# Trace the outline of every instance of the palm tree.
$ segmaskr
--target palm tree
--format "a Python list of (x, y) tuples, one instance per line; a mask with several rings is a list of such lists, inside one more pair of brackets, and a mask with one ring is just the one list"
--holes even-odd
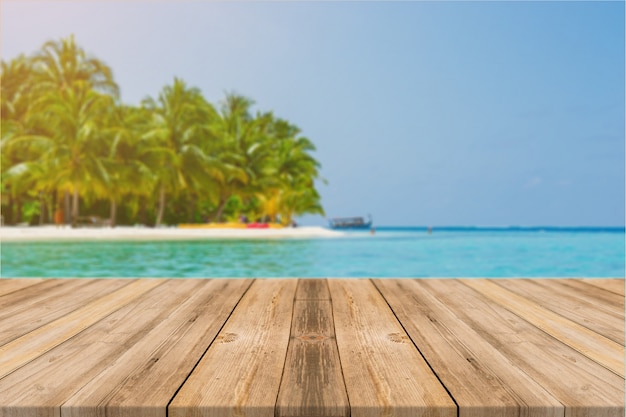
[[(1, 170), (2, 174), (2, 190), (7, 202), (8, 223), (20, 223), (22, 212), (21, 208), (22, 202), (35, 192), (39, 191), (35, 184), (41, 172), (33, 163), (41, 151), (29, 140), (39, 138), (47, 133), (46, 126), (39, 126), (37, 122), (37, 114), (31, 111), (32, 103), (35, 97), (34, 92), (34, 73), (31, 59), (22, 55), (8, 62), (2, 62), (1, 82), (1, 130), (0, 149), (2, 156)], [(39, 192), (42, 204), (46, 199), (43, 194)], [(44, 203), (41, 208), (43, 214)], [(39, 217), (42, 222), (44, 217)]]
[(305, 214), (315, 214), (326, 215), (321, 204), (321, 198), (318, 192), (310, 181), (306, 180), (301, 183), (286, 189), (281, 192), (278, 202), (281, 219), (282, 224), (286, 225), (291, 224), (294, 216)]
[[(114, 103), (112, 97), (95, 92), (85, 83), (75, 83), (73, 88), (62, 90), (56, 93), (50, 92), (33, 103), (33, 110), (42, 115), (42, 121), (46, 123), (52, 133), (47, 137), (39, 137), (37, 142), (43, 151), (37, 161), (45, 174), (45, 185), (53, 186), (60, 190), (72, 193), (71, 221), (74, 225), (79, 215), (79, 196), (81, 191), (86, 195), (89, 191), (94, 198), (106, 195), (110, 182), (105, 160), (107, 149), (104, 132), (103, 116)], [(35, 143), (31, 137), (30, 142)]]
[(222, 179), (222, 168), (219, 160), (204, 151), (207, 147), (205, 142), (211, 138), (208, 127), (215, 115), (215, 110), (204, 98), (198, 89), (187, 87), (183, 81), (175, 77), (173, 85), (164, 87), (157, 100), (150, 98), (143, 101), (144, 108), (152, 112), (151, 128), (143, 135), (143, 139), (153, 143), (151, 155), (157, 168), (154, 172), (157, 178), (158, 206), (156, 225), (160, 225), (163, 219), (167, 193), (177, 195), (182, 189), (193, 189), (199, 191), (201, 184)]
[(99, 210), (109, 200), (111, 225), (115, 225), (118, 207), (122, 201), (133, 213), (158, 200), (157, 226), (161, 224), (165, 215), (166, 197), (171, 199), (168, 215), (180, 218), (186, 204), (188, 219), (195, 219), (198, 209), (213, 213), (215, 220), (220, 221), (228, 204), (228, 212), (240, 210), (289, 222), (293, 215), (309, 212), (323, 213), (315, 183), (319, 176), (319, 164), (310, 154), (316, 149), (297, 127), (269, 113), (250, 113), (254, 101), (236, 94), (227, 94), (218, 113), (197, 88), (190, 88), (179, 78), (163, 89), (156, 99), (147, 98), (140, 108), (118, 105), (118, 91), (111, 69), (98, 59), (89, 56), (70, 38), (47, 42), (32, 58), (20, 57), (2, 65), (1, 136), (0, 140), (3, 206), (17, 206), (17, 221), (21, 212), (20, 204), (27, 199), (40, 198), (41, 203), (65, 192), (67, 214), (71, 192), (73, 223), (79, 216), (79, 198), (92, 201)]
[(224, 163), (224, 175), (222, 180), (214, 184), (217, 198), (217, 206), (214, 216), (215, 221), (221, 221), (223, 210), (231, 197), (238, 196), (247, 200), (257, 195), (266, 187), (264, 182), (268, 177), (268, 169), (271, 157), (271, 150), (268, 144), (269, 130), (273, 121), (273, 115), (269, 113), (252, 116), (250, 110), (254, 102), (243, 96), (231, 93), (226, 95), (221, 107), (219, 116), (211, 126), (211, 132), (218, 140), (219, 147), (216, 151), (220, 158)]
[[(118, 96), (118, 85), (113, 81), (112, 70), (101, 61), (93, 57), (88, 56), (84, 50), (76, 45), (73, 35), (65, 39), (46, 42), (33, 59), (35, 76), (35, 94), (40, 97), (37, 106), (43, 117), (52, 123), (54, 131), (50, 138), (49, 147), (45, 155), (45, 165), (53, 170), (54, 186), (66, 192), (72, 192), (72, 223), (75, 224), (79, 214), (79, 201), (80, 190), (97, 187), (101, 189), (106, 187), (107, 174), (101, 158), (103, 154), (92, 149), (97, 148), (101, 151), (104, 146), (101, 142), (104, 138), (94, 130), (100, 117), (106, 112), (103, 106), (110, 106)], [(92, 183), (92, 179), (96, 179), (101, 182)]]
[[(9, 209), (4, 213), (8, 215), (7, 224), (21, 221), (20, 195), (27, 190), (18, 186), (22, 172), (17, 175), (7, 175), (10, 168), (25, 161), (27, 157), (25, 146), (13, 147), (7, 146), (10, 139), (26, 129), (26, 115), (28, 111), (29, 95), (29, 82), (32, 75), (31, 62), (21, 54), (20, 56), (8, 62), (2, 61), (1, 66), (0, 83), (2, 87), (0, 92), (1, 139), (1, 153), (2, 158), (0, 166), (2, 173), (2, 194), (7, 197), (4, 201)], [(17, 199), (17, 211), (15, 214), (14, 205)]]
[(117, 105), (108, 108), (106, 126), (103, 130), (103, 134), (109, 138), (105, 141), (109, 146), (105, 160), (109, 180), (104, 194), (110, 201), (110, 211), (109, 220), (111, 227), (115, 227), (117, 222), (117, 212), (118, 204), (124, 199), (137, 211), (140, 199), (145, 199), (149, 197), (154, 187), (155, 177), (152, 170), (156, 169), (154, 158), (150, 158), (151, 150), (150, 143), (141, 138), (142, 134), (147, 130), (150, 114), (144, 109), (131, 106)]
[(38, 75), (37, 80), (38, 88), (46, 90), (58, 90), (73, 89), (77, 82), (86, 82), (92, 89), (117, 98), (119, 94), (119, 88), (114, 81), (111, 68), (99, 59), (87, 55), (85, 51), (75, 43), (74, 36), (70, 36), (59, 41), (49, 41), (44, 44), (40, 51), (36, 53), (33, 59), (36, 71)]
[(301, 130), (296, 126), (282, 119), (277, 119), (273, 121), (271, 134), (272, 158), (271, 170), (265, 171), (269, 178), (263, 182), (266, 186), (260, 197), (264, 203), (266, 214), (274, 222), (279, 214), (283, 224), (291, 223), (293, 216), (308, 213), (324, 214), (320, 201), (320, 197), (315, 187), (314, 181), (319, 177), (319, 162), (309, 154), (316, 149), (308, 138), (299, 135)]
[(0, 112), (3, 121), (18, 121), (23, 120), (28, 108), (30, 98), (29, 95), (32, 85), (32, 78), (33, 74), (32, 61), (23, 55), (21, 55), (8, 62), (1, 61), (1, 74), (2, 90), (0, 91), (1, 101), (1, 108)]

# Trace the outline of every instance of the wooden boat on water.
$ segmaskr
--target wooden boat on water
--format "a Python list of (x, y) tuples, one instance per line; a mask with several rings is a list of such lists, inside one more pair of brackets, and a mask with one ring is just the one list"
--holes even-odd
[(363, 217), (334, 218), (329, 220), (329, 224), (330, 228), (335, 229), (345, 229), (364, 230), (371, 229), (372, 225), (372, 221), (371, 216), (367, 216), (370, 218), (366, 222)]

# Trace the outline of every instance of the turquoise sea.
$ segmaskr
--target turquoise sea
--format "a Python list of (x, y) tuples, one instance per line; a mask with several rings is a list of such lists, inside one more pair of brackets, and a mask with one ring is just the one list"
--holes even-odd
[(458, 227), (435, 228), (431, 235), (422, 227), (396, 228), (379, 227), (374, 235), (367, 232), (351, 232), (340, 238), (241, 240), (131, 242), (126, 241), (90, 242), (25, 242), (3, 243), (1, 247), (1, 277), (15, 277), (625, 277), (625, 228), (475, 228)]

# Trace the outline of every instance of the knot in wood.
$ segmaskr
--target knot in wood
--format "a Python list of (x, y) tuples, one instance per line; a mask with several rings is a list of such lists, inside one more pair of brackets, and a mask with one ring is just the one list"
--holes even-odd
[(317, 333), (308, 333), (295, 337), (298, 339), (305, 342), (312, 343), (319, 343), (323, 341), (328, 339), (330, 337)]
[(220, 343), (229, 343), (234, 341), (238, 339), (238, 335), (234, 333), (227, 332), (218, 337)]
[(396, 343), (405, 343), (408, 338), (406, 335), (403, 335), (399, 333), (389, 333), (388, 335), (388, 339)]

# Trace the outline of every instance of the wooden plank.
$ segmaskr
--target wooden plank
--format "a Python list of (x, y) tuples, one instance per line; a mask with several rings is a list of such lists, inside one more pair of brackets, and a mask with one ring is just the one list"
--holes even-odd
[(624, 369), (624, 346), (549, 310), (496, 284), (492, 280), (480, 279), (463, 279), (463, 283), (493, 301), (501, 305), (510, 311), (547, 333), (610, 370), (623, 378), (625, 374)]
[(51, 349), (84, 330), (98, 321), (164, 282), (163, 280), (149, 279), (140, 279), (142, 280), (131, 281), (124, 287), (95, 300), (84, 306), (60, 318), (34, 330), (0, 347), (0, 379)]
[(624, 316), (601, 309), (596, 308), (596, 305), (575, 296), (568, 292), (559, 291), (549, 279), (538, 280), (534, 279), (499, 279), (491, 281), (547, 309), (620, 344), (624, 346), (624, 327), (625, 323)]
[[(60, 417), (62, 405), (83, 387), (123, 357), (135, 344), (139, 343), (174, 311), (189, 298), (190, 292), (197, 288), (198, 284), (174, 280), (161, 281), (150, 292), (136, 293), (140, 288), (136, 286), (127, 290), (140, 295), (131, 299), (123, 306), (79, 333), (33, 360), (0, 380), (0, 416), (5, 417), (52, 416)], [(119, 412), (132, 412), (137, 410), (130, 408)], [(120, 297), (126, 296), (118, 291)]]
[(595, 278), (591, 279), (587, 278), (585, 279), (581, 279), (581, 281), (587, 284), (595, 286), (622, 296), (625, 296), (625, 281), (623, 278), (617, 279), (601, 279)]
[[(431, 380), (417, 377), (411, 354), (423, 360), (378, 291), (363, 289), (362, 279), (337, 284), (330, 307), (323, 280), (312, 280), (310, 284), (283, 286), (259, 298), (253, 285), (213, 343), (213, 338), (223, 318), (205, 326), (215, 315), (228, 315), (216, 307), (229, 292), (225, 286), (209, 292), (207, 280), (168, 280), (119, 306), (102, 312), (96, 299), (87, 304), (71, 324), (63, 316), (56, 320), (63, 329), (41, 332), (42, 342), (16, 346), (20, 350), (49, 346), (0, 379), (0, 417), (59, 416), (165, 416), (167, 400), (192, 372), (182, 388), (190, 390), (189, 404), (197, 400), (201, 407), (190, 411), (190, 415), (269, 416), (274, 415), (333, 415), (331, 408), (295, 407), (296, 412), (279, 411), (289, 395), (282, 393), (294, 368), (284, 350), (298, 332), (310, 336), (304, 329), (318, 327), (311, 342), (320, 334), (323, 341), (333, 313), (336, 317), (339, 346), (343, 366), (353, 377), (347, 385), (352, 388), (353, 415), (405, 416), (454, 411), (454, 404), (447, 401), (442, 409), (418, 406), (402, 390), (415, 391), (414, 384), (424, 390)], [(435, 372), (447, 386), (464, 376), (442, 375), (457, 368), (457, 361), (465, 360), (479, 374), (476, 381), (470, 381), (469, 396), (484, 395), (483, 389), (499, 398), (489, 404), (503, 403), (500, 416), (509, 413), (509, 397), (516, 401), (513, 407), (522, 416), (544, 416), (546, 411), (524, 389), (539, 397), (534, 388), (538, 385), (562, 404), (567, 417), (624, 416), (624, 379), (458, 280), (428, 280), (410, 284), (421, 287), (414, 291), (408, 286), (392, 289), (400, 304), (389, 301)], [(585, 300), (603, 297), (615, 301), (615, 294), (583, 282), (555, 284), (552, 279), (546, 288), (556, 285), (570, 296), (581, 294)], [(193, 371), (202, 350), (211, 345), (204, 358), (211, 357), (214, 367), (197, 376)], [(465, 417), (486, 409), (469, 409), (452, 388), (448, 389), (460, 404), (459, 415)], [(364, 396), (373, 394), (370, 407), (354, 391), (374, 385)], [(53, 279), (36, 284), (65, 296)], [(31, 303), (34, 322), (47, 313), (44, 308)], [(245, 332), (245, 338), (259, 340), (229, 350)], [(211, 386), (216, 397), (208, 396), (202, 401), (202, 391)], [(85, 324), (91, 313), (102, 316), (89, 326)], [(74, 296), (87, 294), (87, 285), (81, 284)], [(458, 364), (460, 374), (472, 371), (466, 364)], [(382, 287), (396, 285), (386, 281), (379, 287), (387, 296), (390, 291)], [(587, 299), (590, 289), (604, 295)], [(340, 331), (341, 321), (355, 328)], [(36, 298), (46, 293), (40, 289), (31, 293)], [(319, 398), (311, 394), (309, 403), (320, 403)], [(589, 302), (584, 305), (598, 309), (604, 306)], [(279, 393), (278, 388), (283, 365), (285, 369)], [(354, 374), (369, 381), (354, 382)], [(239, 324), (229, 329), (238, 313)], [(0, 351), (0, 362), (10, 353)], [(511, 370), (500, 370), (508, 360)], [(300, 373), (301, 379), (309, 376), (309, 370)], [(60, 307), (51, 298), (49, 306)], [(429, 314), (419, 318), (417, 311)], [(217, 387), (224, 380), (227, 388)], [(231, 397), (222, 400), (224, 391)], [(389, 320), (396, 328), (386, 327)], [(259, 335), (268, 331), (275, 336)], [(69, 297), (67, 303), (79, 303)], [(338, 407), (343, 416), (346, 408)], [(12, 324), (7, 316), (5, 326)]]
[(42, 300), (50, 297), (51, 292), (54, 295), (65, 293), (69, 289), (78, 287), (86, 284), (86, 280), (74, 280), (48, 279), (34, 285), (28, 286), (19, 290), (0, 296), (0, 314), (6, 317), (24, 308), (28, 309), (31, 306), (36, 304)]
[(519, 368), (515, 366), (499, 351), (453, 313), (446, 305), (429, 290), (429, 284), (438, 281), (440, 286), (449, 285), (448, 280), (401, 280), (382, 279), (374, 281), (412, 340), (419, 348), (421, 353), (458, 405), (460, 417), (520, 416), (525, 415), (558, 417), (564, 415), (564, 406)]
[(53, 289), (35, 294), (30, 298), (13, 305), (0, 308), (0, 345), (5, 344), (31, 331), (63, 316), (76, 309), (87, 304), (93, 300), (128, 284), (129, 280), (73, 279), (64, 281), (71, 285), (57, 286)]
[(597, 309), (604, 310), (610, 313), (624, 317), (625, 311), (625, 297), (594, 285), (588, 284), (579, 279), (551, 279), (547, 280), (537, 280), (538, 284), (545, 287), (550, 291), (555, 291), (559, 293), (568, 294), (586, 301), (591, 304), (595, 305)]
[(326, 300), (330, 301), (330, 293), (328, 288), (327, 279), (298, 279), (299, 283), (297, 287), (295, 299), (298, 300)]
[(457, 409), (454, 403), (406, 334), (381, 295), (369, 280), (345, 279), (329, 281), (335, 322), (336, 335), (352, 417), (389, 416), (399, 417), (428, 416), (457, 416)]
[(0, 296), (11, 293), (36, 284), (41, 283), (44, 279), (38, 278), (10, 279), (0, 278)]
[(173, 400), (168, 408), (168, 417), (193, 416), (215, 417), (220, 416), (273, 417), (289, 339), (290, 327), (297, 280), (256, 280), (241, 301), (219, 334), (217, 338)]
[(62, 405), (61, 412), (62, 417), (95, 417), (105, 415), (109, 417), (125, 416), (129, 410), (133, 410), (133, 417), (165, 417), (167, 405), (205, 352), (232, 311), (252, 282), (251, 280), (235, 279), (223, 279), (219, 280), (175, 280), (175, 284), (180, 287), (194, 285), (186, 289), (188, 298), (179, 303), (174, 310), (135, 344), (127, 349), (115, 362), (111, 364)]
[(276, 407), (276, 417), (318, 416), (329, 417), (349, 417), (350, 410), (337, 349), (333, 321), (332, 305), (329, 299), (329, 291), (325, 280), (299, 280), (297, 289), (288, 350)]
[(429, 290), (461, 320), (469, 326), (510, 361), (512, 365), (518, 367), (563, 404), (566, 417), (587, 417), (591, 416), (616, 417), (624, 415), (624, 379), (575, 350), (549, 335), (518, 316), (457, 280), (442, 281), (434, 280), (424, 280)]

